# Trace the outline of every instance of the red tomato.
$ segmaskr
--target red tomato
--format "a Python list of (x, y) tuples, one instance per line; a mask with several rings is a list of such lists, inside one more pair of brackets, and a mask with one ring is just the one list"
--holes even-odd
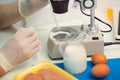
[(68, 78), (54, 70), (50, 69), (43, 69), (39, 71), (38, 75), (42, 76), (44, 80), (70, 80)]
[(43, 79), (42, 78), (42, 77), (36, 74), (31, 73), (27, 75), (24, 79), (25, 80), (45, 80)]

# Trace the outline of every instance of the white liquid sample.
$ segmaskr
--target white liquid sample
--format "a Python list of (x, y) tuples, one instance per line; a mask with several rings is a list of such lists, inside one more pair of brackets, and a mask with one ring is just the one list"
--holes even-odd
[(81, 73), (84, 71), (85, 71), (85, 70), (87, 66), (87, 56), (85, 48), (84, 49), (83, 45), (77, 44), (79, 45), (69, 45), (65, 48), (63, 56), (64, 60), (64, 67), (66, 71), (72, 74), (76, 74)]

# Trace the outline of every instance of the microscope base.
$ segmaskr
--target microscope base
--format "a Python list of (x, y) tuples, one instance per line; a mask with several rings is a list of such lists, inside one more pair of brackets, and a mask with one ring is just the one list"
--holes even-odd
[[(100, 31), (99, 31), (95, 34), (88, 34), (86, 31), (88, 30), (88, 26), (84, 26), (82, 27), (83, 31), (85, 31), (86, 34), (83, 41), (83, 45), (84, 45), (87, 52), (87, 55), (88, 57), (91, 56), (96, 52), (100, 52), (104, 53), (104, 40), (102, 35)], [(59, 52), (59, 48), (60, 44), (64, 42), (65, 41), (62, 42), (61, 40), (61, 42), (54, 39), (53, 40), (53, 36), (50, 35), (49, 39), (48, 40), (47, 47), (48, 45), (48, 54), (51, 59), (62, 59), (62, 57)], [(74, 30), (79, 32), (81, 30), (81, 26), (68, 26), (66, 27), (62, 27), (65, 28), (70, 28), (74, 29)]]

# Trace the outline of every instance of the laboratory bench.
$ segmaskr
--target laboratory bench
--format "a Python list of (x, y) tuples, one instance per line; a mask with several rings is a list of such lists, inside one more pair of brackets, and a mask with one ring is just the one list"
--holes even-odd
[[(56, 25), (54, 24), (48, 24), (44, 25), (42, 27), (38, 26), (35, 26), (35, 29), (39, 36), (41, 42), (40, 43), (41, 47), (40, 51), (36, 54), (38, 56), (34, 56), (28, 60), (17, 66), (12, 70), (10, 71), (2, 77), (1, 76), (0, 80), (13, 80), (14, 76), (19, 72), (31, 66), (32, 66), (38, 62), (45, 60), (52, 61), (54, 63), (61, 63), (64, 61), (62, 60), (51, 60), (48, 55), (47, 52), (47, 44), (46, 44), (47, 42), (50, 30)], [(108, 59), (111, 59), (120, 58), (120, 45), (108, 45), (110, 46), (105, 46), (104, 48), (104, 52)], [(11, 36), (15, 34), (15, 33), (20, 27), (13, 26), (13, 27), (1, 30), (0, 31), (0, 48), (5, 42), (5, 41), (9, 40)], [(80, 25), (80, 22), (82, 25), (83, 20), (78, 19), (74, 19), (74, 21), (72, 18), (72, 20), (60, 22), (59, 23), (60, 26), (75, 25)], [(104, 37), (104, 42), (114, 42), (116, 41), (114, 37), (114, 31), (107, 33), (103, 33)], [(104, 28), (105, 25), (99, 22), (99, 26), (102, 26), (102, 29), (106, 30)], [(91, 59), (91, 57), (86, 58), (88, 59), (89, 62)]]

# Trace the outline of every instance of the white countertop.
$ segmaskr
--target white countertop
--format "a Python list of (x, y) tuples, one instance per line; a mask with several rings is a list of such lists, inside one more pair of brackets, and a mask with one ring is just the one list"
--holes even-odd
[[(15, 68), (9, 72), (4, 76), (1, 78), (0, 79), (1, 80), (13, 80), (14, 77), (16, 73), (17, 73), (23, 70), (24, 69), (29, 67), (36, 63), (41, 61), (44, 60), (49, 60), (55, 62), (62, 62), (62, 60), (50, 60), (50, 59), (47, 54), (47, 48), (46, 44), (48, 39), (49, 33), (49, 31), (56, 25), (54, 24), (46, 24), (48, 25), (43, 25), (42, 27), (38, 25), (39, 26), (35, 26), (35, 30), (38, 32), (41, 43), (40, 42), (41, 48), (41, 50), (35, 55), (38, 55), (38, 57), (34, 57), (19, 65)], [(120, 53), (119, 55), (120, 49), (119, 50), (120, 46), (120, 45), (112, 45), (104, 47), (105, 52), (104, 52), (107, 57), (110, 58), (120, 58)], [(0, 46), (14, 34), (19, 28), (13, 27), (3, 30), (0, 30), (0, 44), (1, 44)], [(65, 21), (64, 23), (64, 21), (59, 23), (60, 26), (69, 25), (78, 25), (84, 22), (84, 20), (76, 19), (72, 19), (74, 20)], [(109, 33), (104, 33), (104, 40), (105, 42), (114, 41), (112, 42), (116, 41), (114, 39), (114, 31), (113, 31)], [(99, 26), (103, 26), (101, 27), (103, 30), (105, 25), (99, 22)], [(90, 60), (90, 58), (87, 59)]]

